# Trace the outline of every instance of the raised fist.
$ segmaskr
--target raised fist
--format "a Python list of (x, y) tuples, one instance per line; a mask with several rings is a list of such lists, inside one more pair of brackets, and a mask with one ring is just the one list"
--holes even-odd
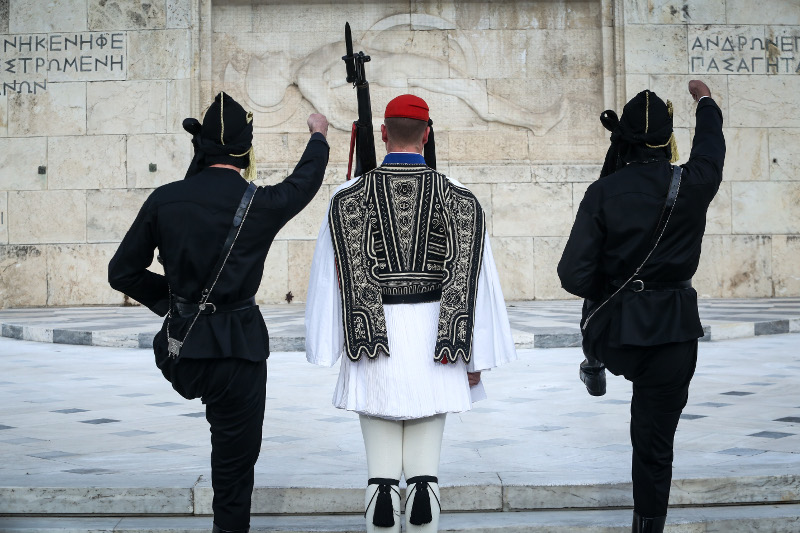
[(316, 113), (312, 113), (307, 120), (307, 124), (311, 133), (319, 132), (323, 134), (323, 136), (327, 136), (327, 133), (329, 124), (327, 119), (324, 115)]
[(688, 84), (688, 88), (689, 92), (692, 96), (695, 101), (699, 101), (700, 98), (704, 96), (711, 96), (711, 92), (707, 85), (703, 82), (699, 80), (691, 80)]

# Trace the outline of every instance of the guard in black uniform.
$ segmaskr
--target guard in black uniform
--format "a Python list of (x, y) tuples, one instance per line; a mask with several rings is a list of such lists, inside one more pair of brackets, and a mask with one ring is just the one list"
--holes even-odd
[[(670, 162), (678, 159), (672, 129), (672, 108), (650, 91), (642, 91), (625, 106), (621, 120), (608, 110), (600, 118), (611, 132), (611, 145), (599, 180), (588, 187), (557, 270), (563, 287), (569, 292), (586, 299), (583, 316), (585, 361), (580, 372), (591, 394), (599, 395), (604, 392), (604, 376), (595, 371), (605, 365), (614, 375), (622, 375), (633, 383), (630, 432), (633, 449), (632, 472), (634, 505), (633, 532), (662, 532), (666, 518), (672, 470), (673, 443), (679, 417), (688, 399), (688, 388), (696, 366), (698, 338), (704, 336), (697, 309), (697, 294), (690, 284), (699, 262), (707, 209), (721, 183), (725, 149), (721, 112), (703, 81), (690, 81), (689, 92), (697, 102), (696, 127), (690, 158), (681, 170), (679, 192), (670, 217), (662, 217), (674, 173)], [(658, 222), (668, 218), (660, 240), (654, 247)], [(615, 293), (605, 306), (600, 305)]]
[[(325, 139), (328, 123), (323, 115), (313, 114), (307, 119), (311, 137), (293, 173), (276, 186), (257, 187), (247, 184), (255, 175), (252, 116), (227, 94), (220, 93), (206, 112), (202, 125), (195, 119), (184, 120), (184, 128), (193, 135), (195, 156), (184, 180), (161, 186), (148, 197), (109, 265), (109, 283), (114, 287), (167, 319), (153, 342), (157, 365), (176, 390), (187, 399), (202, 397), (211, 431), (214, 532), (248, 532), (255, 463), (260, 451), (266, 392), (266, 360), (269, 354), (268, 332), (254, 297), (262, 279), (266, 255), (278, 231), (310, 202), (320, 188), (328, 160), (329, 148)], [(217, 268), (228, 244), (237, 206), (246, 204), (245, 190), (253, 195), (242, 221), (239, 216), (238, 233), (222, 268)], [(156, 248), (164, 267), (165, 276), (148, 271)], [(176, 353), (169, 353), (167, 337), (179, 341), (173, 348)], [(202, 292), (213, 285), (209, 295)]]

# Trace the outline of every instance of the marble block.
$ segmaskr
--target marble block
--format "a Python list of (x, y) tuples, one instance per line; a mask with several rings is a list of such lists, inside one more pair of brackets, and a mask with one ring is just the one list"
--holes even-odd
[(563, 289), (557, 273), (557, 265), (567, 241), (567, 237), (534, 237), (533, 241), (535, 282), (535, 299), (542, 300), (570, 299), (574, 297)]
[[(83, 32), (79, 34), (51, 34), (50, 49), (47, 53), (47, 82), (71, 82), (117, 80), (125, 80), (128, 74), (128, 65), (130, 57), (128, 50), (126, 32), (120, 31), (108, 32)], [(77, 39), (81, 46), (72, 45), (70, 39)], [(89, 45), (84, 44), (85, 39)]]
[(69, 136), (48, 138), (48, 167), (47, 172), (49, 189), (93, 189), (126, 187), (126, 144), (124, 136), (98, 135), (96, 136)]
[(755, 8), (753, 2), (749, 0), (726, 0), (726, 6), (727, 22), (730, 24), (779, 24), (796, 25), (800, 24), (800, 11), (795, 0), (770, 0), (768, 7), (764, 4), (761, 9)]
[[(716, 195), (709, 206), (706, 218), (706, 234), (730, 234), (732, 231), (731, 182), (723, 181)], [(746, 233), (754, 233), (749, 231)]]
[[(698, 77), (713, 74), (733, 75), (762, 74), (767, 73), (766, 54), (763, 48), (765, 33), (764, 25), (689, 25), (687, 43), (689, 52), (688, 63), (689, 72)], [(760, 47), (754, 43), (761, 43)]]
[(534, 262), (534, 250), (533, 239), (529, 237), (492, 237), (491, 241), (492, 251), (499, 276), (505, 300), (518, 300), (533, 299), (535, 295)]
[(768, 143), (773, 131), (765, 128), (725, 128), (724, 132), (726, 144), (726, 154), (723, 173), (723, 180), (740, 181), (761, 181), (771, 179), (769, 158), (775, 147)]
[(769, 126), (779, 128), (800, 128), (800, 115), (797, 111), (800, 106), (800, 76), (786, 75), (742, 75), (740, 76), (730, 76), (728, 81), (729, 101), (730, 109), (735, 109), (735, 113), (726, 118), (730, 126), (749, 127), (763, 127), (765, 118), (769, 116)]
[(9, 0), (0, 1), (0, 33), (9, 33)]
[(492, 220), (493, 216), (492, 201), (492, 185), (487, 183), (475, 183), (467, 185), (467, 187), (475, 196), (483, 209), (487, 230), (490, 236), (493, 234), (493, 224)]
[(37, 33), (82, 31), (87, 29), (87, 7), (85, 2), (77, 2), (73, 0), (50, 0), (46, 2), (37, 2), (34, 9), (27, 1), (13, 0), (5, 0), (8, 12), (8, 32), (13, 33)]
[(110, 81), (89, 83), (86, 94), (87, 114), (86, 121), (88, 134), (119, 134), (162, 133), (166, 131), (166, 81), (147, 80), (149, 81)]
[[(698, 76), (695, 75), (651, 75), (650, 80), (650, 90), (654, 92), (664, 101), (671, 100), (674, 108), (673, 123), (675, 128), (693, 128), (696, 123), (696, 104), (688, 91), (688, 82)], [(708, 86), (711, 91), (713, 99), (721, 109), (726, 127), (729, 121), (728, 87), (729, 83), (727, 76), (717, 75), (706, 75), (701, 78)], [(678, 146), (688, 155), (690, 147)]]
[[(278, 133), (254, 133), (253, 148), (256, 159), (258, 165), (273, 163), (284, 163), (289, 160), (289, 135)], [(333, 159), (329, 157), (329, 162)], [(309, 140), (305, 139), (306, 143)], [(330, 154), (333, 155), (333, 150)]]
[(92, 243), (101, 242), (120, 242), (130, 227), (144, 202), (151, 192), (151, 189), (113, 189), (111, 190), (93, 190), (87, 191), (87, 241)]
[(625, 43), (625, 56), (626, 72), (636, 74), (643, 74), (655, 72), (667, 74), (684, 74), (688, 72), (687, 59), (687, 29), (685, 25), (665, 25), (644, 24), (640, 25), (628, 25), (624, 27)]
[[(635, 95), (644, 90), (650, 89), (650, 76), (647, 74), (627, 74), (625, 77), (625, 91), (624, 100), (626, 102), (633, 98)], [(619, 114), (621, 114), (621, 109), (614, 110)]]
[(35, 94), (12, 93), (8, 95), (8, 134), (15, 136), (82, 135), (86, 133), (86, 101), (87, 91), (86, 84), (81, 82), (72, 83), (48, 83), (46, 91)]
[(8, 191), (0, 191), (0, 244), (8, 244), (8, 212), (7, 207)]
[(797, 268), (800, 263), (800, 236), (796, 235), (776, 235), (772, 237), (772, 276), (775, 296), (797, 296), (800, 292), (800, 269)]
[(452, 165), (450, 168), (451, 177), (464, 184), (484, 183), (482, 184), (506, 182), (531, 182), (531, 169), (530, 165), (516, 165), (511, 163), (503, 165)]
[(578, 210), (587, 190), (591, 183), (572, 183), (573, 197), (572, 207), (573, 213), (573, 223), (577, 215)]
[(601, 2), (591, 2), (522, 2), (505, 2), (495, 5), (491, 3), (473, 3), (451, 2), (459, 10), (471, 9), (475, 11), (480, 9), (481, 14), (485, 9), (489, 20), (489, 29), (588, 29), (597, 27), (601, 16)]
[(47, 191), (28, 191), (10, 192), (8, 200), (9, 214), (9, 243), (26, 244), (75, 242), (86, 242), (86, 192), (82, 190), (49, 190)]
[(212, 2), (211, 7), (211, 27), (213, 32), (218, 33), (249, 33), (253, 32), (253, 6), (251, 1), (235, 0), (228, 2)]
[(47, 304), (47, 286), (46, 282), (47, 260), (46, 246), (18, 245), (1, 245), (0, 250), (0, 308), (35, 306), (43, 306)]
[(293, 240), (288, 242), (288, 289), (293, 295), (292, 303), (301, 303), (306, 301), (312, 260), (316, 243), (316, 240)]
[(739, 234), (795, 234), (800, 233), (800, 182), (733, 182), (732, 187), (732, 204), (733, 232)]
[[(181, 134), (129, 135), (127, 139), (127, 188), (154, 188), (164, 184), (183, 179), (193, 156), (193, 149), (191, 143), (191, 136), (185, 132)], [(149, 167), (151, 163), (156, 164), (156, 171), (152, 172)]]
[(0, 190), (39, 190), (47, 188), (47, 174), (38, 174), (38, 166), (47, 166), (47, 139), (43, 137), (34, 137), (32, 138), (0, 138)]
[(566, 164), (562, 165), (533, 165), (531, 169), (533, 176), (533, 181), (538, 183), (553, 182), (582, 183), (590, 183), (598, 179), (602, 166), (590, 164), (580, 165), (573, 165)]
[(0, 97), (0, 137), (5, 137), (8, 133), (8, 98), (6, 94), (2, 94)]
[(166, 25), (166, 0), (88, 0), (88, 24), (90, 30), (107, 30), (111, 29), (120, 30), (163, 29)]
[(602, 35), (598, 22), (598, 27), (590, 29), (532, 30), (527, 31), (527, 41), (523, 50), (526, 63), (526, 77), (537, 79), (552, 77), (564, 79), (588, 79), (601, 77), (603, 72)]
[(107, 266), (119, 244), (108, 244), (65, 244), (48, 246), (47, 305), (56, 306), (95, 305), (120, 305), (124, 302), (122, 294), (112, 289), (107, 281)]
[(264, 268), (261, 284), (256, 294), (256, 301), (260, 304), (268, 304), (285, 303), (288, 290), (288, 241), (281, 240), (273, 242), (268, 253)]
[(170, 79), (167, 83), (167, 118), (166, 131), (169, 133), (182, 133), (188, 137), (188, 135), (182, 127), (182, 123), (185, 118), (192, 116), (191, 87), (191, 79)]
[(771, 237), (758, 235), (706, 235), (703, 240), (701, 257), (698, 270), (693, 279), (693, 284), (700, 297), (731, 298), (772, 297), (772, 272)]
[(572, 184), (562, 183), (532, 183), (530, 184), (495, 184), (493, 191), (493, 231), (496, 236), (557, 236), (568, 235), (572, 225)]
[(638, 0), (625, 0), (623, 5), (625, 24), (722, 24), (726, 22), (726, 0), (705, 0), (701, 2), (690, 2), (678, 3), (673, 0), (652, 0), (645, 2)]
[(307, 206), (281, 229), (278, 235), (282, 239), (316, 239), (322, 222), (326, 216), (330, 197), (330, 191), (328, 187), (322, 187)]
[(192, 64), (192, 41), (190, 31), (186, 29), (172, 29), (156, 31), (149, 30), (143, 31), (128, 31), (128, 80), (179, 79), (184, 79), (190, 76)]
[(514, 161), (519, 163), (528, 158), (528, 142), (526, 133), (522, 131), (508, 131), (506, 132), (464, 132), (458, 135), (451, 136), (449, 144), (450, 161)]
[(797, 148), (800, 144), (800, 129), (781, 129), (773, 128), (769, 130), (769, 179), (777, 181), (800, 181), (800, 152)]
[(188, 28), (192, 26), (194, 18), (193, 19), (192, 7), (193, 3), (192, 0), (166, 0), (166, 28)]

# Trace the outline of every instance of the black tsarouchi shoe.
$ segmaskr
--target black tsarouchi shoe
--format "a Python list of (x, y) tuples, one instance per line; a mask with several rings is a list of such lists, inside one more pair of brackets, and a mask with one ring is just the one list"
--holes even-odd
[(593, 358), (586, 357), (580, 365), (579, 375), (581, 380), (585, 385), (589, 394), (593, 396), (603, 396), (606, 392), (606, 381), (605, 368), (603, 363)]

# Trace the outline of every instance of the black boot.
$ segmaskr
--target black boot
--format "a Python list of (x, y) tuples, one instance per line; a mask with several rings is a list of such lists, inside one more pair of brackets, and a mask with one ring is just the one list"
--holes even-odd
[(606, 392), (606, 381), (605, 368), (603, 363), (593, 358), (586, 356), (585, 360), (580, 365), (579, 377), (583, 381), (589, 394), (593, 396), (603, 396)]
[(666, 516), (657, 517), (651, 518), (641, 517), (634, 511), (633, 516), (632, 533), (663, 533), (666, 519)]
[(249, 528), (244, 529), (232, 530), (226, 530), (221, 528), (215, 524), (213, 524), (212, 533), (247, 533), (249, 532)]

